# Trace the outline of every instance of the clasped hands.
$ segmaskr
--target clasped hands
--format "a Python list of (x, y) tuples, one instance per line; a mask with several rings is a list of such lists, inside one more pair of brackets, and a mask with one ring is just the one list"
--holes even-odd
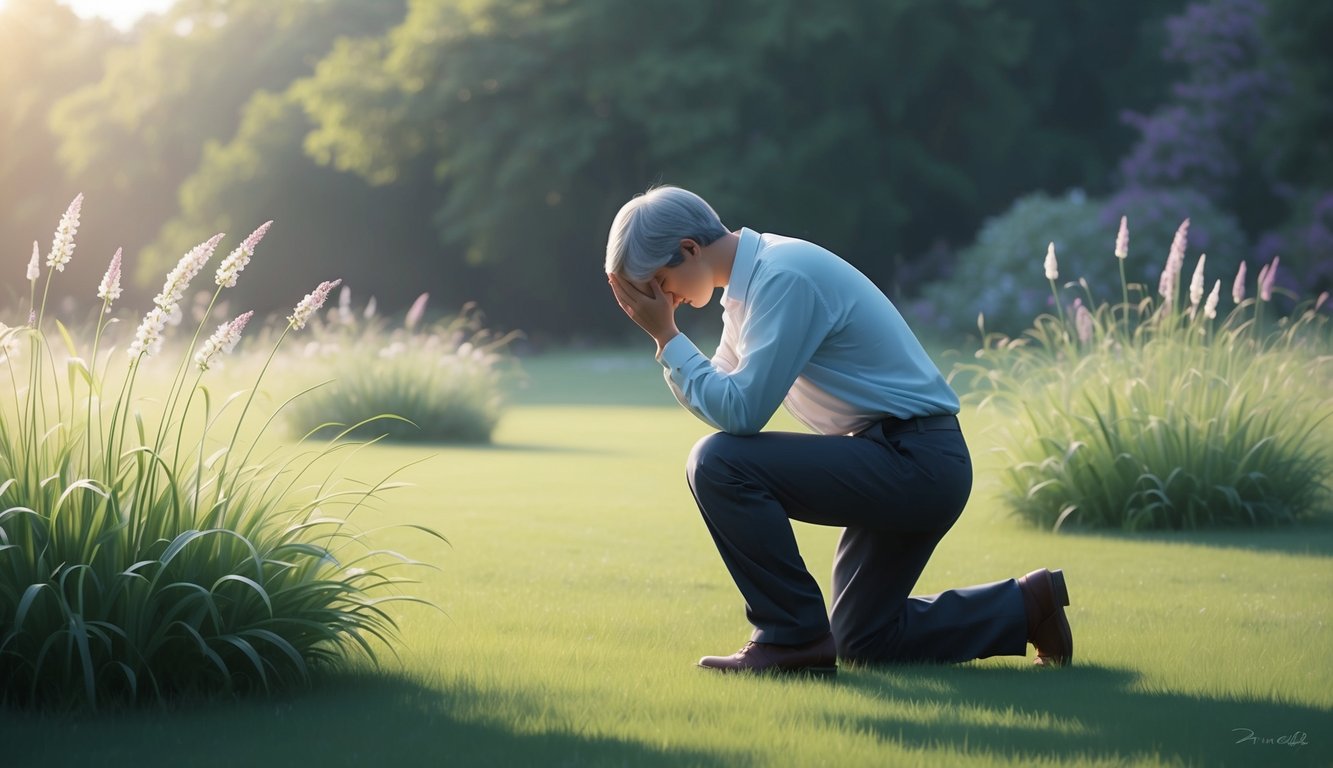
[(619, 305), (626, 315), (638, 325), (656, 341), (659, 357), (665, 344), (679, 334), (674, 318), (674, 311), (679, 302), (675, 295), (665, 290), (660, 279), (654, 278), (647, 283), (648, 293), (617, 274), (608, 274), (608, 282)]

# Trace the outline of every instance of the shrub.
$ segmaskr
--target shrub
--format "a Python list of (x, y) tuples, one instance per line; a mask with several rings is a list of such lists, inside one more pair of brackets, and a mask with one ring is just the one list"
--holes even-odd
[[(1041, 315), (1021, 339), (989, 336), (975, 363), (957, 367), (954, 375), (972, 378), (969, 398), (983, 408), (998, 407), (1007, 415), (997, 437), (1010, 465), (1004, 476), (1005, 499), (1018, 514), (1040, 526), (1139, 529), (1190, 529), (1208, 526), (1267, 525), (1297, 521), (1327, 512), (1333, 443), (1325, 424), (1333, 413), (1333, 361), (1326, 317), (1319, 312), (1327, 294), (1289, 318), (1273, 316), (1273, 286), (1277, 261), (1260, 271), (1257, 297), (1245, 297), (1246, 280), (1204, 280), (1209, 262), (1201, 262), (1188, 288), (1182, 286), (1186, 226), (1182, 226), (1154, 296), (1122, 284), (1122, 302), (1083, 303), (1083, 296), (1066, 306), (1067, 292), (1051, 279), (1058, 315)], [(1226, 293), (1223, 283), (1233, 284), (1234, 309), (1220, 320), (1216, 309)]]
[[(1059, 198), (1038, 192), (1019, 199), (1003, 214), (985, 221), (974, 243), (959, 253), (951, 278), (927, 287), (914, 313), (934, 322), (939, 331), (954, 334), (976, 330), (980, 314), (986, 330), (1013, 336), (1021, 333), (1035, 315), (1051, 309), (1052, 295), (1039, 283), (1040, 265), (1033, 259), (1052, 239), (1061, 257), (1065, 279), (1071, 282), (1083, 277), (1090, 287), (1117, 286), (1120, 278), (1117, 262), (1110, 258), (1113, 243), (1106, 230), (1125, 215), (1136, 222), (1136, 251), (1167, 250), (1176, 226), (1189, 210), (1195, 212), (1190, 235), (1205, 248), (1210, 260), (1223, 268), (1234, 268), (1246, 251), (1246, 238), (1235, 221), (1197, 194), (1178, 190), (1134, 190), (1104, 201), (1073, 191)], [(1160, 275), (1154, 266), (1131, 275), (1131, 279), (1143, 279), (1154, 284)], [(1099, 298), (1113, 300), (1120, 292), (1116, 289)]]
[[(14, 387), (0, 407), (0, 697), (9, 704), (60, 707), (165, 699), (177, 695), (267, 689), (308, 679), (314, 669), (360, 652), (375, 658), (371, 639), (390, 640), (397, 629), (383, 601), (412, 599), (387, 592), (394, 580), (384, 570), (403, 558), (373, 553), (345, 518), (330, 514), (342, 507), (348, 516), (377, 491), (300, 493), (290, 490), (324, 457), (305, 454), (279, 463), (251, 458), (259, 436), (241, 438), (255, 392), (227, 401), (240, 404), (239, 414), (217, 404), (202, 380), (209, 367), (239, 341), (250, 313), (224, 323), (200, 345), (198, 328), (174, 370), (161, 368), (164, 333), (189, 283), (214, 253), (220, 234), (190, 251), (172, 271), (124, 355), (103, 347), (107, 322), (99, 318), (90, 355), (82, 358), (69, 331), (46, 314), (45, 297), (53, 276), (72, 256), (81, 198), (76, 198), (57, 232), (39, 298), (37, 248), (30, 266), (30, 324), (0, 330), (4, 366)], [(217, 271), (214, 301), (248, 263), (267, 224), (234, 250)], [(335, 284), (324, 283), (297, 306), (277, 343), (303, 325)], [(119, 296), (119, 252), (98, 291), (103, 315)], [(68, 356), (57, 357), (46, 336), (52, 325), (59, 331)], [(136, 396), (141, 385), (159, 382), (152, 399)]]
[(455, 318), (433, 324), (422, 323), (427, 295), (422, 294), (407, 315), (402, 326), (389, 332), (372, 307), (361, 313), (351, 312), (349, 292), (344, 288), (339, 307), (315, 328), (316, 341), (306, 345), (306, 375), (313, 372), (329, 380), (293, 405), (289, 418), (292, 427), (301, 433), (328, 435), (346, 430), (351, 435), (400, 441), (489, 442), (503, 408), (501, 384), (510, 360), (503, 350), (514, 335), (498, 336), (483, 328), (480, 313), (469, 305)]

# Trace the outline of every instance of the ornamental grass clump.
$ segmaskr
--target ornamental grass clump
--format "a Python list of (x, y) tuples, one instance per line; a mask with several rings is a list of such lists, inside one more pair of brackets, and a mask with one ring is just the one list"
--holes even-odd
[[(0, 324), (0, 365), (10, 389), (0, 400), (0, 704), (64, 709), (273, 688), (308, 680), (315, 669), (361, 653), (375, 659), (375, 641), (390, 641), (397, 630), (384, 602), (413, 599), (397, 593), (387, 569), (406, 558), (369, 549), (346, 517), (389, 483), (340, 492), (326, 467), (316, 479), (305, 480), (335, 448), (301, 454), (280, 463), (252, 456), (264, 429), (246, 430), (255, 388), (219, 403), (203, 381), (210, 367), (238, 343), (252, 313), (224, 321), (201, 345), (202, 323), (191, 338), (165, 348), (183, 351), (177, 365), (162, 359), (165, 337), (181, 315), (180, 300), (221, 241), (221, 234), (190, 250), (171, 273), (126, 347), (114, 348), (108, 311), (120, 295), (121, 255), (118, 251), (96, 292), (102, 304), (89, 355), (80, 356), (73, 334), (45, 311), (53, 271), (61, 271), (72, 255), (81, 198), (76, 198), (57, 232), (39, 294), (40, 263), (30, 262), (28, 322), (15, 327)], [(216, 272), (213, 299), (236, 281), (268, 224), (242, 243)], [(324, 283), (296, 307), (273, 350), (318, 309), (336, 283)], [(49, 344), (51, 330), (59, 331), (63, 354)]]
[[(1231, 285), (1231, 309), (1222, 317), (1223, 279), (1208, 280), (1206, 256), (1200, 253), (1188, 284), (1183, 284), (1189, 220), (1177, 232), (1155, 293), (1121, 279), (1122, 302), (1094, 304), (1086, 280), (1058, 285), (1058, 262), (1052, 248), (1043, 263), (1059, 316), (1041, 315), (1019, 339), (988, 334), (975, 362), (956, 368), (978, 407), (1001, 409), (999, 444), (1008, 466), (1003, 479), (1005, 498), (1013, 510), (1035, 524), (1054, 529), (1074, 527), (1132, 530), (1276, 525), (1314, 518), (1333, 508), (1328, 482), (1333, 468), (1333, 353), (1324, 294), (1280, 317), (1273, 302), (1278, 259), (1263, 267), (1250, 297), (1243, 262)], [(1114, 252), (1122, 267), (1129, 254), (1127, 223), (1122, 221)]]
[(291, 408), (289, 420), (295, 432), (328, 436), (344, 432), (359, 438), (382, 437), (387, 440), (463, 443), (489, 443), (503, 409), (503, 382), (515, 363), (504, 350), (516, 334), (498, 335), (484, 328), (480, 314), (471, 304), (455, 317), (432, 324), (424, 322), (428, 294), (419, 296), (407, 313), (401, 326), (390, 329), (371, 303), (361, 312), (352, 311), (350, 291), (344, 286), (338, 306), (312, 325), (315, 340), (306, 345), (301, 367), (325, 380)]

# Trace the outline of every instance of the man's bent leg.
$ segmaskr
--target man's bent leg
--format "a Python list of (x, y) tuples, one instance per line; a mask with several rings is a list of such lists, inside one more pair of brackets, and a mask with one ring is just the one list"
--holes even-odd
[(909, 662), (953, 663), (997, 655), (1023, 655), (1026, 650), (1026, 617), (1022, 595), (1015, 580), (953, 590), (927, 597), (907, 597), (940, 537), (926, 534), (905, 535), (848, 527), (840, 541), (834, 571), (833, 627), (841, 659), (878, 663)]
[(774, 495), (746, 471), (748, 449), (755, 447), (756, 438), (717, 433), (701, 440), (695, 447), (687, 466), (688, 482), (724, 562), (746, 602), (747, 619), (755, 626), (752, 641), (794, 646), (817, 640), (830, 632), (823, 596), (801, 558), (787, 512)]

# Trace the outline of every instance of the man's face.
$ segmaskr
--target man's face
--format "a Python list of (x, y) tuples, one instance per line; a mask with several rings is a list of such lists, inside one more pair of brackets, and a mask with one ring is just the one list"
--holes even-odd
[[(682, 240), (682, 251), (685, 260), (675, 266), (664, 266), (655, 273), (652, 280), (658, 282), (662, 290), (669, 294), (675, 305), (687, 304), (695, 308), (702, 308), (709, 303), (715, 289), (711, 272), (702, 256), (700, 247), (692, 240)], [(649, 285), (635, 282), (635, 286), (645, 293), (650, 293)]]

